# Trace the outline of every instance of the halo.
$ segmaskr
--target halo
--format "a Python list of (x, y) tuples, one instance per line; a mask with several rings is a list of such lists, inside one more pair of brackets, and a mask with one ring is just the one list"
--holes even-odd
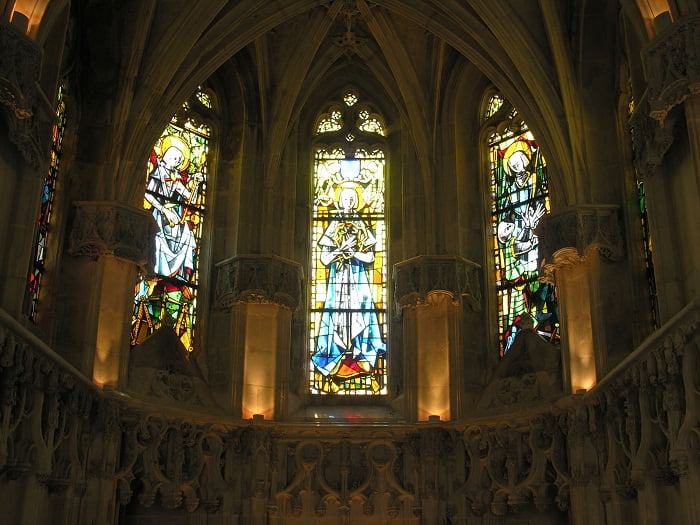
[(189, 166), (190, 162), (191, 151), (189, 146), (181, 137), (174, 135), (165, 135), (158, 143), (154, 149), (158, 157), (161, 157), (169, 148), (174, 147), (180, 151), (183, 155), (183, 161), (177, 166), (178, 171), (183, 171)]
[(521, 151), (527, 155), (528, 159), (531, 159), (532, 152), (530, 147), (528, 143), (525, 139), (519, 138), (512, 143), (505, 151), (503, 158), (506, 163), (509, 158), (517, 151)]
[(340, 193), (346, 189), (350, 189), (355, 191), (358, 199), (356, 209), (359, 210), (363, 208), (365, 204), (363, 197), (363, 188), (358, 182), (352, 181), (345, 181), (335, 185), (333, 190), (334, 194), (333, 199), (335, 203), (339, 202)]

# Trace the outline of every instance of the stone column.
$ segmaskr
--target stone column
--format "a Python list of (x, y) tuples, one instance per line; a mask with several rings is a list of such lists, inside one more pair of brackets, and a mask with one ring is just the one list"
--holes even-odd
[(543, 217), (537, 231), (540, 241), (540, 259), (543, 265), (543, 279), (555, 284), (560, 313), (560, 322), (564, 389), (574, 393), (591, 388), (619, 358), (606, 352), (610, 345), (617, 344), (629, 350), (631, 344), (626, 346), (622, 323), (616, 324), (611, 321), (624, 316), (626, 296), (616, 287), (616, 275), (622, 271), (622, 266), (615, 267), (608, 262), (620, 261), (623, 254), (617, 206), (581, 205)]
[(285, 386), (289, 380), (290, 344), (292, 312), (298, 307), (301, 294), (301, 267), (297, 263), (272, 255), (242, 255), (217, 263), (218, 272), (216, 294), (217, 307), (228, 311), (227, 321), (230, 327), (225, 341), (220, 341), (220, 346), (211, 350), (219, 355), (216, 360), (228, 368), (229, 402), (235, 414), (240, 406), (240, 417), (247, 419), (260, 415), (267, 419), (272, 419), (284, 412)]
[(115, 202), (95, 201), (74, 202), (74, 214), (69, 239), (68, 254), (72, 257), (64, 259), (59, 304), (63, 305), (63, 311), (58, 314), (61, 320), (58, 330), (57, 347), (64, 357), (100, 386), (121, 387), (124, 383), (128, 366), (129, 338), (138, 270), (153, 268), (155, 224), (150, 213)]
[[(700, 230), (695, 226), (700, 220), (700, 84), (700, 14), (691, 14), (659, 27), (658, 35), (643, 49), (642, 56), (647, 83), (646, 95), (636, 103), (636, 110), (631, 122), (635, 148), (635, 165), (639, 177), (645, 181), (651, 233), (654, 245), (654, 258), (661, 320), (665, 323), (700, 293), (700, 269), (696, 263), (700, 253)], [(676, 132), (676, 125), (681, 119), (685, 119), (688, 143), (683, 131)], [(666, 155), (673, 145), (673, 156)], [(674, 143), (677, 134), (679, 140)]]
[(44, 177), (48, 166), (52, 119), (54, 113), (39, 85), (41, 69), (42, 51), (19, 27), (0, 20), (0, 47), (2, 55), (0, 62), (0, 118), (3, 122), (0, 150), (0, 184), (3, 189), (0, 199), (0, 223), (8, 226), (0, 231), (0, 283), (0, 307), (15, 317), (20, 318), (24, 299), (27, 291), (29, 263), (36, 238), (35, 233)]
[(479, 282), (479, 266), (458, 256), (419, 256), (397, 264), (394, 269), (394, 296), (397, 312), (403, 316), (405, 379), (409, 410), (417, 420), (438, 419), (430, 416), (438, 416), (442, 421), (460, 417), (461, 392), (464, 387), (465, 377), (461, 372), (463, 367), (461, 347), (461, 316), (465, 302), (473, 310), (481, 310), (481, 290)]

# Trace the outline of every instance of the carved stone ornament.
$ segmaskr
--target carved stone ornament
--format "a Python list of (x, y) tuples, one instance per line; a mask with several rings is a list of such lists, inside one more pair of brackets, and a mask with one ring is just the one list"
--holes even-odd
[(33, 41), (11, 24), (0, 22), (0, 85), (0, 102), (9, 130), (9, 137), (19, 150), (31, 167), (38, 171), (48, 154), (49, 120), (43, 111), (37, 112), (37, 107), (44, 108), (43, 100), (38, 83), (40, 74), (41, 50)]
[(269, 302), (295, 310), (300, 303), (302, 270), (299, 264), (274, 255), (241, 255), (221, 262), (217, 264), (216, 304), (222, 308), (227, 308), (238, 302)]
[(634, 147), (634, 155), (633, 162), (638, 178), (643, 179), (653, 175), (661, 164), (665, 155), (673, 143), (675, 125), (678, 119), (679, 112), (675, 111), (667, 114), (662, 123), (649, 116), (649, 105), (645, 97), (637, 105), (634, 113), (629, 121)]
[(145, 269), (151, 269), (154, 264), (156, 225), (150, 213), (115, 202), (97, 201), (81, 201), (74, 203), (75, 213), (73, 225), (70, 235), (69, 253), (74, 256), (113, 256), (130, 261)]
[(427, 295), (431, 292), (444, 291), (451, 294), (454, 302), (459, 303), (465, 300), (473, 310), (477, 311), (481, 309), (481, 287), (479, 278), (481, 267), (474, 263), (458, 256), (418, 256), (396, 264), (394, 268), (394, 296), (398, 312), (404, 307), (425, 303)]
[(580, 205), (555, 213), (546, 215), (541, 219), (536, 232), (539, 239), (539, 258), (544, 263), (551, 263), (554, 259), (555, 253), (565, 248), (575, 248), (580, 255), (587, 255), (592, 249), (603, 257), (611, 261), (618, 261), (624, 256), (623, 244), (619, 222), (619, 207), (612, 205)]
[(680, 104), (688, 97), (700, 92), (700, 15), (691, 15), (679, 19), (657, 35), (642, 52), (648, 87), (649, 115), (662, 123), (671, 109)]

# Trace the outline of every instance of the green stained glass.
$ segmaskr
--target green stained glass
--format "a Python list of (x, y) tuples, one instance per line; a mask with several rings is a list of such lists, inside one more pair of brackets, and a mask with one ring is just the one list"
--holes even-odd
[(159, 229), (156, 235), (156, 261), (151, 273), (143, 277), (136, 285), (131, 341), (132, 346), (139, 344), (164, 324), (172, 327), (186, 349), (192, 350), (196, 320), (199, 250), (204, 219), (210, 130), (191, 115), (184, 119), (173, 118), (154, 146), (147, 164), (146, 187), (144, 199), (144, 208), (152, 213)]
[(523, 127), (520, 132), (492, 136), (490, 142), (493, 243), (495, 263), (500, 343), (502, 353), (507, 352), (521, 329), (533, 326), (539, 334), (554, 342), (558, 339), (558, 312), (553, 286), (538, 281), (538, 239), (535, 230), (542, 216), (549, 211), (546, 163), (532, 134)]

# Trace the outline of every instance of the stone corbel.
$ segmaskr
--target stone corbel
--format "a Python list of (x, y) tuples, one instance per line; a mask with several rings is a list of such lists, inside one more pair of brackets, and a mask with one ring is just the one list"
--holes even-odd
[(647, 90), (649, 105), (649, 115), (663, 125), (664, 121), (671, 110), (693, 94), (700, 93), (700, 15), (692, 15), (681, 18), (660, 32), (643, 50), (642, 57), (647, 79)]
[(396, 264), (394, 268), (394, 295), (397, 312), (401, 311), (404, 307), (425, 303), (428, 294), (432, 292), (443, 291), (451, 294), (454, 302), (461, 304), (464, 300), (473, 310), (477, 311), (481, 309), (481, 303), (480, 266), (459, 256), (418, 256)]
[(296, 263), (274, 255), (242, 255), (217, 263), (216, 305), (221, 308), (228, 308), (239, 302), (267, 302), (277, 304), (294, 310), (299, 306), (301, 294), (301, 282), (303, 273), (300, 265)]
[(74, 203), (75, 213), (69, 241), (69, 254), (73, 256), (112, 256), (130, 261), (146, 271), (152, 269), (154, 264), (156, 224), (151, 214), (144, 210), (130, 207), (116, 202), (106, 201), (82, 201)]
[(19, 150), (29, 165), (35, 170), (39, 170), (48, 154), (49, 125), (50, 121), (44, 110), (46, 103), (38, 83), (42, 57), (40, 48), (28, 37), (11, 24), (0, 21), (0, 103), (9, 131), (9, 137)]
[(566, 264), (574, 264), (593, 252), (610, 261), (619, 261), (624, 255), (623, 244), (619, 222), (619, 207), (614, 205), (580, 205), (555, 213), (546, 215), (541, 219), (536, 232), (539, 239), (539, 251), (541, 274), (541, 280), (548, 281), (556, 267)]
[(673, 143), (675, 125), (678, 118), (678, 111), (666, 115), (663, 124), (649, 116), (649, 105), (645, 97), (638, 104), (629, 122), (634, 146), (634, 155), (633, 162), (638, 178), (643, 179), (653, 175), (661, 164), (665, 155)]

